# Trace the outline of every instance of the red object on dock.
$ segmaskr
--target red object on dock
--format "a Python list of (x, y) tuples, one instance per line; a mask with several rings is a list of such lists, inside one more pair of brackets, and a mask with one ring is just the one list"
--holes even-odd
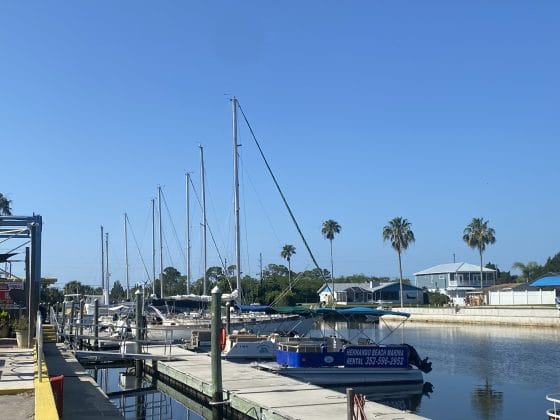
[(64, 389), (63, 385), (64, 375), (50, 377), (50, 381), (54, 396), (56, 406), (59, 418), (63, 418), (63, 389)]

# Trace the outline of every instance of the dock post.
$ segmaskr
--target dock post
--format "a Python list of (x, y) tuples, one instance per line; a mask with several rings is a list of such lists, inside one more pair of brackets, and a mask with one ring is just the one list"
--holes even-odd
[(79, 303), (80, 303), (80, 305), (79, 320), (80, 324), (78, 332), (80, 337), (78, 341), (79, 349), (82, 350), (83, 348), (83, 332), (84, 312), (84, 307), (85, 303), (84, 299), (81, 299)]
[(347, 420), (353, 420), (354, 406), (354, 389), (352, 388), (347, 388), (346, 393), (347, 391)]
[(65, 338), (66, 328), (66, 305), (64, 301), (61, 304), (62, 314), (62, 318), (61, 316), (62, 322), (62, 340), (63, 342)]
[(98, 348), (99, 326), (99, 320), (98, 322), (99, 314), (99, 303), (98, 299), (95, 299), (94, 302), (94, 349), (97, 350)]
[(212, 402), (212, 416), (213, 420), (223, 419), (222, 400), (223, 395), (222, 384), (221, 359), (221, 311), (221, 292), (218, 286), (215, 286), (212, 290), (212, 308), (211, 331), (211, 374), (213, 387)]
[(230, 315), (230, 308), (231, 304), (230, 302), (226, 302), (226, 331), (228, 335), (231, 334)]
[(74, 300), (72, 300), (71, 305), (70, 321), (69, 328), (69, 335), (71, 341), (72, 339), (73, 331), (74, 325), (73, 327), (74, 321), (74, 316), (75, 304)]
[[(136, 334), (135, 347), (135, 353), (139, 355), (142, 351), (141, 343), (142, 337), (142, 303), (141, 294), (140, 290), (136, 290), (135, 295), (136, 300), (135, 317), (135, 330)], [(142, 361), (138, 359), (135, 362), (136, 377), (141, 379), (142, 375)]]

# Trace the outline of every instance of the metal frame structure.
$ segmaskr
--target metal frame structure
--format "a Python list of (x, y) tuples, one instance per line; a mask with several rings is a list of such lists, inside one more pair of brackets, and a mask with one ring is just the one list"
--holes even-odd
[(26, 249), (25, 270), (26, 274), (25, 278), (27, 290), (28, 310), (27, 314), (29, 323), (28, 328), (29, 333), (32, 335), (35, 327), (35, 320), (33, 315), (36, 314), (39, 308), (41, 272), (41, 249), (42, 217), (39, 215), (31, 216), (0, 216), (0, 244), (15, 239), (29, 239), (29, 241), (18, 245), (9, 251), (10, 253), (28, 244), (31, 244)]

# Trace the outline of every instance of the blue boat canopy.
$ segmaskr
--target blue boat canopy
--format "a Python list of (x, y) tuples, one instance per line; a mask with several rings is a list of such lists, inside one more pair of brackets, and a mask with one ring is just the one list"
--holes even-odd
[(540, 278), (531, 283), (531, 286), (538, 287), (544, 287), (549, 286), (553, 287), (556, 286), (560, 286), (560, 275), (559, 275), (555, 273), (550, 273)]
[(373, 316), (392, 315), (405, 317), (409, 318), (410, 314), (402, 312), (364, 307), (355, 307), (353, 308), (336, 309), (330, 308), (320, 308), (315, 310), (315, 313), (322, 315), (332, 315), (351, 316), (368, 315)]

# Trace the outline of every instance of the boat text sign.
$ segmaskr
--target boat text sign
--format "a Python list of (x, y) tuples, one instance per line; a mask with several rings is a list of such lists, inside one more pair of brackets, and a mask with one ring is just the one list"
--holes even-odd
[(370, 368), (403, 368), (408, 367), (408, 349), (403, 346), (350, 346), (345, 349), (345, 367)]

